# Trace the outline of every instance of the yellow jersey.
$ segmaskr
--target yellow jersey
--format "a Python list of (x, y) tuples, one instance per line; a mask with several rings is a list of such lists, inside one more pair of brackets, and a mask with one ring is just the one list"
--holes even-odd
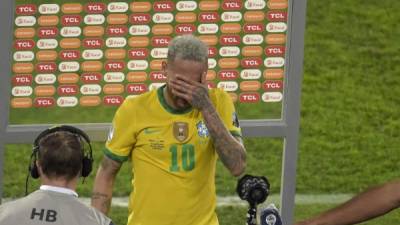
[[(218, 220), (215, 211), (216, 203), (215, 180), (215, 171), (217, 155), (202, 115), (197, 109), (191, 108), (184, 110), (176, 110), (167, 105), (163, 93), (164, 86), (133, 98), (127, 98), (117, 111), (114, 117), (104, 153), (110, 158), (122, 162), (130, 159), (132, 163), (132, 171), (133, 175), (132, 186), (133, 190), (130, 195), (128, 225), (218, 225)], [(209, 96), (221, 119), (232, 135), (241, 136), (241, 132), (231, 98), (227, 93), (220, 89), (210, 89)]]

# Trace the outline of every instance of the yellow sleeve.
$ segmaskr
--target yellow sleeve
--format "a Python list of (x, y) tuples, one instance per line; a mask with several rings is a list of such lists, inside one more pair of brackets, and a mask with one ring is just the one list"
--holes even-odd
[(106, 156), (116, 161), (123, 162), (129, 159), (130, 154), (133, 149), (136, 142), (136, 133), (135, 129), (136, 119), (136, 114), (134, 108), (130, 101), (125, 101), (118, 109), (115, 114), (113, 119), (112, 124), (105, 147), (104, 151), (103, 151)]
[(234, 106), (233, 102), (229, 94), (222, 90), (217, 91), (217, 110), (220, 117), (226, 127), (230, 132), (233, 136), (240, 137), (242, 136), (238, 118)]

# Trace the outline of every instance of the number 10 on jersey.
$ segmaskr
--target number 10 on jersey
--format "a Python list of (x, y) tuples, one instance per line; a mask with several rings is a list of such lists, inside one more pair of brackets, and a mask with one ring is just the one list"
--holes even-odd
[[(195, 152), (194, 147), (192, 144), (174, 145), (176, 144), (170, 146), (171, 160), (170, 171), (173, 172), (177, 172), (181, 171), (181, 167), (186, 172), (193, 170), (195, 166)], [(179, 148), (183, 149), (181, 150), (183, 151), (179, 151)], [(181, 165), (179, 165), (179, 160), (181, 163)], [(181, 160), (178, 159), (180, 158)]]

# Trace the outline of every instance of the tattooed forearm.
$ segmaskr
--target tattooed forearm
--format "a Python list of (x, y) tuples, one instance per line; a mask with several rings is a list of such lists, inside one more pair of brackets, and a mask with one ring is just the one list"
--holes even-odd
[(211, 103), (208, 97), (208, 92), (205, 86), (200, 86), (196, 88), (194, 92), (192, 92), (192, 106), (199, 109), (203, 109), (211, 106)]
[(96, 203), (96, 206), (100, 207), (100, 211), (104, 212), (108, 212), (110, 208), (111, 204), (111, 196), (107, 195), (108, 194), (97, 192), (93, 192), (91, 198), (92, 204)]
[(223, 163), (230, 171), (234, 176), (238, 176), (244, 172), (246, 160), (246, 155), (244, 147), (241, 142), (233, 137), (226, 128), (219, 117), (212, 104), (203, 110), (203, 115), (207, 127), (213, 140), (214, 146), (220, 158)]

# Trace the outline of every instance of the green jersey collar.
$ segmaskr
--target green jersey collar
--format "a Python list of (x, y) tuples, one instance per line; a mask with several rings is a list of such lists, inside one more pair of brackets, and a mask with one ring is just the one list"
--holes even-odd
[(164, 109), (170, 113), (175, 114), (184, 114), (190, 112), (192, 109), (192, 107), (190, 107), (183, 109), (175, 109), (168, 105), (164, 96), (163, 91), (166, 86), (167, 85), (164, 85), (157, 89), (158, 98), (160, 102), (160, 103)]

